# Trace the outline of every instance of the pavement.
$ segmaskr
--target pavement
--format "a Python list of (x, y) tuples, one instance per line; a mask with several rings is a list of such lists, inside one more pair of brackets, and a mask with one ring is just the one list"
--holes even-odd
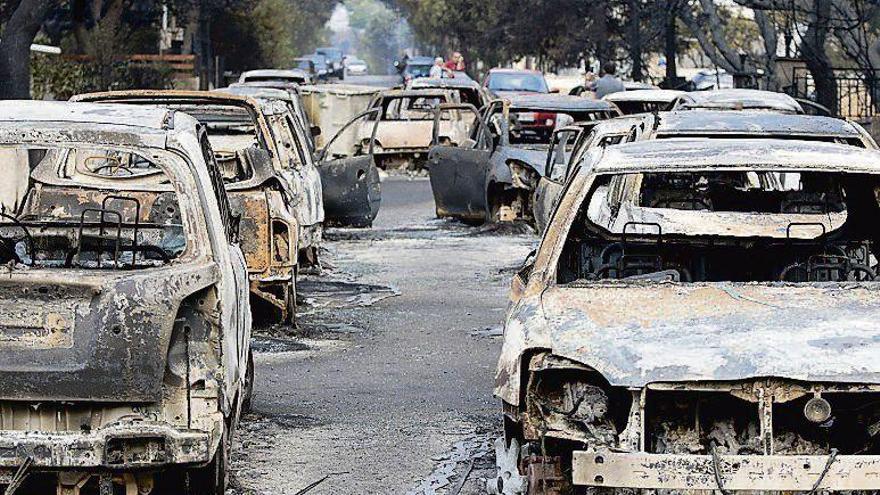
[(500, 429), (500, 404), (492, 395), (495, 365), (500, 351), (500, 324), (504, 313), (510, 278), (537, 243), (537, 237), (524, 229), (473, 228), (436, 218), (428, 180), (394, 175), (383, 180), (383, 204), (373, 230), (329, 230), (323, 254), (324, 272), (301, 279), (300, 290), (303, 306), (296, 331), (282, 327), (261, 329), (255, 339), (256, 357), (254, 412), (243, 419), (232, 463), (233, 493), (264, 494), (483, 494), (483, 478), (491, 475), (495, 459), (490, 444)]

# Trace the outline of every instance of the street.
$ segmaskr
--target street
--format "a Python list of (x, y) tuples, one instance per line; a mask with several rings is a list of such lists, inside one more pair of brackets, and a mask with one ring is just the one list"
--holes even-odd
[(323, 479), (309, 494), (354, 493), (449, 493), (475, 462), (461, 493), (482, 493), (481, 468), (491, 470), (495, 461), (489, 445), (500, 426), (499, 404), (492, 396), (493, 377), (501, 342), (499, 333), (510, 277), (537, 242), (535, 235), (521, 233), (514, 227), (505, 232), (469, 227), (436, 219), (428, 180), (393, 176), (383, 182), (383, 206), (372, 230), (330, 230), (325, 245), (326, 274), (308, 277), (301, 283), (300, 298), (324, 309), (304, 310), (299, 319), (301, 337), (269, 339), (264, 329), (256, 339), (256, 374), (254, 412), (243, 419), (233, 465), (233, 487), (243, 493), (293, 493)]

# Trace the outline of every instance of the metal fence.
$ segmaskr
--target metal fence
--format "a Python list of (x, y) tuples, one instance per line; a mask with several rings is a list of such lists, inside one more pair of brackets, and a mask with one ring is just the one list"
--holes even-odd
[[(869, 72), (858, 69), (833, 69), (836, 90), (837, 112), (840, 116), (860, 120), (867, 120), (880, 114), (880, 70)], [(792, 86), (786, 89), (793, 97), (813, 100), (815, 96), (815, 85), (812, 77), (806, 67), (796, 67), (793, 72)]]

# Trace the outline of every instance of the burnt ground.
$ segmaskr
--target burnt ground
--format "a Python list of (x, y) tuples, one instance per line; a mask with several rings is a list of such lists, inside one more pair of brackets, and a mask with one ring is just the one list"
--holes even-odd
[(261, 494), (453, 494), (467, 472), (460, 494), (482, 493), (482, 478), (490, 474), (495, 461), (490, 446), (500, 426), (499, 404), (492, 396), (494, 369), (501, 343), (499, 334), (510, 277), (538, 240), (524, 228), (469, 227), (435, 219), (429, 181), (394, 176), (383, 182), (383, 205), (373, 230), (331, 230), (324, 255), (325, 273), (301, 280), (300, 295), (307, 303), (300, 316), (298, 334), (291, 337), (288, 328), (262, 329), (254, 344), (257, 351), (254, 411), (243, 420), (233, 461), (233, 492)]

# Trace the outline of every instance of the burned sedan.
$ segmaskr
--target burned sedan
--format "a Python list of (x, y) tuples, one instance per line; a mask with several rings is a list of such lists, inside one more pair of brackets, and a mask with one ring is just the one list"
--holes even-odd
[[(609, 102), (589, 100), (572, 95), (521, 95), (510, 100), (495, 100), (479, 115), (474, 107), (465, 105), (443, 105), (437, 109), (434, 144), (429, 154), (429, 174), (438, 217), (450, 217), (472, 223), (524, 220), (529, 222), (533, 220), (531, 202), (533, 190), (544, 173), (549, 144), (554, 130), (576, 122), (593, 122), (608, 119), (619, 115), (619, 111)], [(470, 113), (467, 121), (473, 123), (469, 130), (471, 138), (457, 145), (444, 143), (439, 132), (444, 116), (450, 112)]]
[(634, 490), (754, 490), (795, 491), (880, 489), (880, 405), (880, 365), (876, 359), (880, 337), (875, 321), (880, 299), (877, 271), (880, 204), (880, 152), (840, 144), (782, 140), (668, 140), (624, 144), (590, 151), (601, 156), (592, 167), (578, 170), (536, 254), (514, 278), (494, 392), (503, 402), (505, 437), (496, 443), (500, 473), (488, 486), (497, 493), (588, 493), (597, 488), (629, 494)]
[(673, 106), (672, 110), (756, 110), (792, 114), (801, 114), (806, 113), (799, 102), (785, 93), (750, 89), (721, 89), (715, 90), (689, 92), (679, 97)]
[(292, 321), (295, 315), (296, 286), (295, 273), (298, 265), (310, 265), (316, 262), (323, 229), (323, 213), (320, 178), (308, 154), (285, 103), (278, 101), (259, 101), (251, 98), (220, 93), (185, 91), (154, 91), (147, 90), (87, 94), (74, 97), (76, 101), (108, 102), (161, 107), (189, 113), (207, 127), (209, 141), (220, 165), (234, 214), (241, 216), (242, 232), (242, 245), (247, 261), (255, 303), (266, 304), (269, 310), (260, 314), (270, 315), (273, 320)]
[[(379, 168), (386, 169), (403, 169), (418, 170), (423, 168), (431, 145), (435, 109), (439, 104), (459, 103), (459, 92), (448, 89), (421, 89), (408, 91), (404, 90), (391, 90), (385, 91), (376, 96), (369, 106), (371, 110), (379, 110), (360, 125), (358, 139), (363, 152), (372, 146)], [(439, 138), (441, 142), (453, 146), (463, 142), (468, 138), (468, 124), (459, 113), (454, 111), (445, 113), (439, 125)]]
[(617, 106), (624, 115), (628, 115), (671, 110), (678, 98), (685, 94), (685, 92), (676, 90), (650, 89), (644, 90), (616, 92), (606, 95), (603, 100), (610, 102)]
[(8, 493), (35, 490), (62, 494), (96, 493), (185, 493), (224, 494), (233, 430), (250, 399), (253, 367), (250, 352), (251, 319), (244, 257), (236, 242), (237, 223), (230, 211), (219, 170), (203, 128), (190, 116), (164, 110), (112, 105), (12, 101), (0, 103), (0, 149), (5, 179), (0, 190), (0, 255), (4, 273), (0, 285), (0, 481)]

